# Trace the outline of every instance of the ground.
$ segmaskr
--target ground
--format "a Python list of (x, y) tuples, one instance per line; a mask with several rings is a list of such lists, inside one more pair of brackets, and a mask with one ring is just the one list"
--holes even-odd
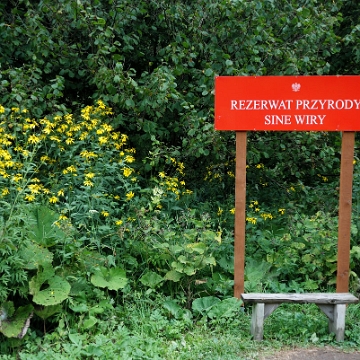
[(260, 358), (260, 360), (360, 360), (360, 351), (350, 352), (345, 352), (339, 349), (331, 347), (325, 347), (322, 349), (317, 348), (309, 349), (294, 349), (285, 351), (281, 351), (270, 355), (266, 355)]

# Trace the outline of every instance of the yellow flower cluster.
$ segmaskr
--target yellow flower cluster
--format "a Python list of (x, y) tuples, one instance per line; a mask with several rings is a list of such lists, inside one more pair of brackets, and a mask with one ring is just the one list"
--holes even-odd
[[(29, 117), (29, 112), (25, 109), (16, 108), (6, 109), (0, 104), (0, 178), (1, 190), (0, 197), (10, 197), (13, 192), (20, 194), (25, 201), (32, 202), (45, 199), (51, 204), (57, 204), (64, 200), (65, 194), (69, 194), (73, 191), (74, 181), (88, 189), (95, 187), (102, 175), (96, 168), (96, 164), (101, 164), (105, 154), (109, 151), (112, 155), (110, 163), (117, 163), (125, 178), (132, 176), (131, 181), (136, 181), (134, 169), (130, 166), (135, 160), (135, 148), (125, 148), (129, 136), (115, 131), (106, 120), (113, 112), (100, 99), (95, 106), (88, 106), (81, 110), (81, 116), (75, 116), (71, 114), (48, 116), (37, 120)], [(121, 196), (117, 195), (112, 195), (115, 200), (125, 199), (129, 201), (135, 196), (134, 192), (129, 190)], [(103, 209), (101, 215), (106, 218), (111, 214)], [(67, 219), (66, 215), (62, 214), (63, 219)], [(119, 225), (120, 220), (116, 220)]]
[[(183, 163), (179, 161), (172, 157), (168, 157), (170, 158), (166, 158), (167, 163), (171, 164), (172, 170), (175, 168), (175, 172), (177, 176), (171, 176), (167, 175), (165, 171), (158, 172), (158, 176), (161, 180), (157, 184), (162, 187), (165, 191), (162, 192), (162, 196), (166, 197), (166, 193), (168, 192), (172, 193), (176, 195), (176, 199), (179, 199), (181, 195), (191, 194), (194, 193), (190, 190), (185, 188), (185, 181), (180, 179), (185, 175), (185, 167)], [(157, 207), (160, 208), (160, 204), (158, 204)]]
[(257, 223), (257, 218), (251, 217), (246, 217), (246, 221), (250, 223), (255, 224)]
[(235, 166), (235, 159), (216, 165), (211, 165), (207, 167), (205, 177), (204, 175), (204, 180), (207, 181), (211, 182), (215, 180), (222, 182), (226, 176), (226, 175), (230, 178), (235, 178), (234, 170)]

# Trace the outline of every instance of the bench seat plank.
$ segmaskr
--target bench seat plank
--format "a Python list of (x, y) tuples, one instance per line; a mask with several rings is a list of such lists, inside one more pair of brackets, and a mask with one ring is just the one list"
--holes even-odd
[(257, 293), (250, 293), (246, 294), (240, 294), (244, 302), (255, 303), (282, 303), (286, 302), (291, 303), (305, 303), (328, 304), (346, 304), (355, 303), (359, 302), (359, 299), (353, 295), (349, 293), (303, 293), (299, 294), (295, 293), (279, 293), (275, 294)]

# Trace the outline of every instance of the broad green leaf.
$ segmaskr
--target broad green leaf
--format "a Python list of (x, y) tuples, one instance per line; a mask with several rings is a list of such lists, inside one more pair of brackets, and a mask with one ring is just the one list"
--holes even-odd
[(199, 298), (194, 300), (192, 304), (192, 307), (193, 311), (197, 312), (203, 315), (204, 315), (216, 304), (220, 302), (220, 299), (217, 298), (212, 296), (208, 296), (208, 297)]
[(163, 281), (164, 279), (163, 277), (156, 273), (151, 271), (148, 271), (147, 273), (143, 275), (140, 279), (140, 282), (144, 285), (149, 287), (153, 289)]
[(55, 304), (57, 305), (52, 305), (39, 307), (35, 307), (34, 312), (35, 314), (44, 320), (45, 320), (55, 314), (60, 312), (62, 308), (61, 304)]
[(125, 287), (128, 281), (126, 277), (126, 273), (123, 269), (119, 268), (111, 268), (109, 269), (104, 267), (100, 267), (100, 269), (95, 272), (91, 277), (91, 283), (95, 286), (102, 288), (106, 288), (106, 287), (110, 290), (114, 290), (116, 291)]
[(53, 255), (48, 249), (41, 246), (35, 243), (30, 244), (19, 252), (20, 256), (24, 259), (24, 267), (30, 270), (37, 269), (40, 265), (44, 266), (47, 264), (51, 264), (53, 260)]
[(175, 270), (170, 270), (172, 271), (167, 272), (164, 278), (167, 280), (173, 281), (174, 282), (179, 282), (182, 276), (183, 275), (179, 272)]
[(45, 206), (40, 206), (35, 208), (31, 215), (34, 222), (29, 224), (30, 232), (30, 238), (40, 245), (45, 246), (53, 246), (57, 239), (64, 240), (65, 234), (56, 224), (59, 217), (56, 213)]
[(81, 328), (85, 330), (89, 329), (95, 325), (98, 321), (95, 317), (91, 316), (88, 317), (88, 318), (84, 320), (81, 326)]
[(205, 251), (207, 247), (204, 243), (200, 242), (196, 243), (187, 244), (186, 249), (187, 252), (191, 253), (195, 252), (199, 254), (203, 254)]
[(196, 269), (192, 266), (188, 266), (190, 265), (186, 266), (185, 266), (183, 271), (184, 271), (185, 274), (189, 276), (191, 276), (195, 274), (196, 273)]
[(33, 301), (38, 304), (46, 306), (59, 304), (63, 301), (68, 298), (70, 291), (71, 287), (69, 283), (64, 279), (59, 276), (54, 275), (54, 268), (50, 267), (46, 267), (30, 280), (29, 285), (29, 292), (33, 297)]
[(162, 306), (168, 311), (172, 314), (171, 315), (175, 317), (175, 318), (179, 318), (184, 310), (184, 309), (181, 308), (175, 300), (166, 300), (163, 304)]
[(232, 297), (233, 298), (228, 298), (221, 301), (212, 306), (207, 313), (207, 315), (211, 318), (228, 317), (232, 317), (235, 313), (239, 312), (240, 309), (243, 302), (240, 300), (236, 298)]

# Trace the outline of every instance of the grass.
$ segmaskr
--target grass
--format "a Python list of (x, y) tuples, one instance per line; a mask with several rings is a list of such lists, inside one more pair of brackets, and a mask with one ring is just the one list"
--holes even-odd
[(13, 341), (12, 346), (7, 348), (0, 341), (0, 359), (24, 359), (28, 360), (53, 359), (59, 360), (64, 359), (162, 359), (166, 360), (221, 359), (258, 359), (263, 355), (287, 349), (298, 348), (333, 346), (348, 351), (360, 350), (360, 304), (349, 305), (346, 320), (346, 340), (340, 344), (336, 342), (333, 335), (327, 332), (327, 319), (315, 305), (284, 304), (266, 319), (264, 327), (264, 341), (256, 342), (251, 339), (250, 332), (251, 308), (241, 309), (230, 317), (216, 317), (212, 319), (206, 316), (198, 316), (186, 311), (177, 318), (168, 313), (163, 305), (164, 299), (159, 298), (151, 300), (144, 295), (144, 297), (125, 301), (122, 305), (116, 306), (108, 318), (104, 317), (89, 329), (80, 328), (77, 318), (62, 317), (57, 327), (45, 335), (30, 331), (23, 341)]

